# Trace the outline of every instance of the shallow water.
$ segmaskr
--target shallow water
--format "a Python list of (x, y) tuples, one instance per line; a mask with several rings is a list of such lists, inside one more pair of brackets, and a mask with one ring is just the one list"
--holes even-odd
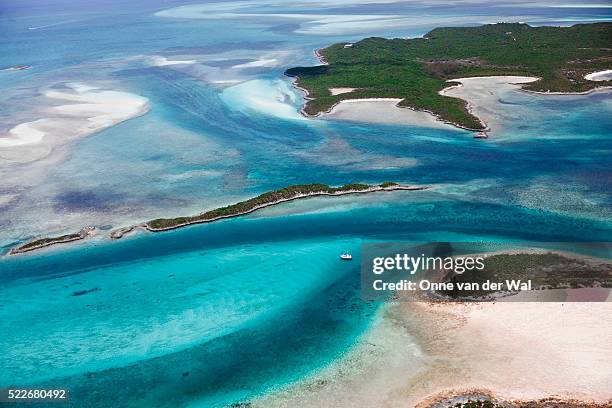
[[(36, 117), (36, 110), (47, 103), (38, 93), (46, 87), (71, 81), (103, 85), (149, 98), (151, 112), (82, 139), (54, 153), (49, 160), (21, 166), (0, 166), (0, 243), (5, 249), (32, 236), (77, 230), (84, 225), (120, 226), (160, 216), (191, 214), (290, 184), (394, 181), (432, 185), (432, 190), (298, 201), (266, 209), (243, 218), (156, 234), (139, 234), (117, 241), (98, 239), (0, 260), (0, 385), (71, 384), (74, 406), (220, 406), (246, 400), (314, 373), (345, 353), (367, 329), (376, 307), (359, 301), (359, 245), (371, 240), (552, 242), (557, 241), (610, 241), (610, 208), (612, 100), (608, 93), (577, 97), (541, 96), (512, 91), (499, 97), (509, 116), (502, 132), (483, 142), (463, 131), (306, 120), (297, 113), (303, 97), (281, 73), (289, 66), (316, 63), (311, 50), (338, 41), (350, 41), (370, 35), (416, 36), (440, 24), (460, 25), (509, 20), (548, 24), (609, 19), (609, 9), (588, 8), (453, 6), (349, 4), (320, 2), (286, 6), (269, 2), (208, 4), (208, 19), (195, 18), (191, 8), (183, 18), (154, 15), (179, 3), (84, 3), (78, 7), (55, 1), (41, 6), (22, 2), (2, 10), (0, 51), (5, 65), (33, 65), (29, 71), (0, 72), (0, 130)], [(352, 263), (338, 261), (338, 254), (348, 250), (356, 256)], [(163, 59), (196, 63), (157, 66)]]

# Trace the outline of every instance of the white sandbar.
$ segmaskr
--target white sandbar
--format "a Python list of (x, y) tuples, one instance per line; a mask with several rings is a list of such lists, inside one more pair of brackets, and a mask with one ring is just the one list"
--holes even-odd
[(109, 127), (126, 120), (144, 114), (149, 110), (148, 99), (131, 93), (109, 90), (104, 90), (86, 84), (76, 83), (69, 83), (66, 88), (61, 90), (53, 89), (42, 93), (48, 105), (37, 111), (38, 119), (16, 125), (4, 134), (0, 134), (0, 149), (2, 156), (10, 162), (28, 162), (45, 157), (56, 147), (75, 139)]

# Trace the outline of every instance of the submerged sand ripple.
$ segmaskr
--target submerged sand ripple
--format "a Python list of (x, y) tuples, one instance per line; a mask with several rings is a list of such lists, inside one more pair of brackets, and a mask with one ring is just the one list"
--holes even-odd
[(60, 89), (51, 89), (44, 92), (44, 102), (48, 105), (36, 114), (42, 116), (37, 119), (19, 124), (10, 129), (4, 135), (0, 134), (0, 152), (3, 159), (9, 163), (23, 163), (38, 160), (47, 156), (57, 147), (79, 138), (109, 127), (126, 120), (146, 113), (149, 109), (147, 98), (126, 92), (102, 89), (80, 83), (68, 83)]

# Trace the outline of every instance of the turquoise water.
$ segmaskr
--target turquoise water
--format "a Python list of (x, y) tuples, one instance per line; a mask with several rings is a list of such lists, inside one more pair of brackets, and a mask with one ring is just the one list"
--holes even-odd
[[(306, 120), (297, 113), (302, 97), (281, 74), (287, 66), (316, 63), (311, 50), (338, 41), (349, 41), (370, 35), (416, 36), (438, 25), (460, 25), (509, 20), (548, 24), (610, 19), (609, 9), (589, 8), (459, 6), (418, 4), (357, 4), (352, 7), (322, 2), (288, 6), (271, 2), (208, 4), (202, 20), (200, 9), (173, 9), (172, 16), (154, 13), (181, 5), (177, 2), (84, 3), (23, 3), (0, 6), (3, 65), (33, 65), (29, 71), (0, 72), (0, 130), (31, 119), (46, 105), (40, 90), (70, 81), (98, 84), (148, 97), (151, 112), (76, 141), (45, 162), (17, 166), (0, 164), (0, 244), (4, 249), (35, 236), (77, 230), (87, 223), (108, 229), (159, 216), (190, 214), (290, 184), (398, 181), (431, 185), (430, 191), (388, 193), (293, 202), (236, 219), (157, 234), (138, 234), (116, 241), (98, 239), (0, 260), (0, 386), (50, 385), (70, 387), (74, 406), (187, 406), (216, 407), (244, 401), (299, 380), (342, 357), (367, 329), (378, 307), (359, 300), (359, 247), (367, 241), (498, 241), (511, 242), (610, 241), (612, 100), (607, 93), (580, 97), (545, 97), (510, 91), (499, 98), (508, 115), (503, 131), (488, 141), (475, 140), (465, 131)], [(153, 57), (197, 61), (191, 65), (153, 66)], [(356, 256), (353, 262), (340, 262), (337, 254), (349, 250)], [(369, 15), (367, 25), (350, 22), (351, 17)]]

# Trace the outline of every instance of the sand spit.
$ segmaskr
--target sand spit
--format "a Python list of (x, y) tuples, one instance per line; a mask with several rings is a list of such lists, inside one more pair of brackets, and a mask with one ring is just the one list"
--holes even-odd
[(450, 80), (447, 82), (459, 82), (461, 85), (453, 85), (440, 91), (441, 95), (463, 99), (468, 102), (468, 110), (482, 121), (489, 131), (494, 132), (499, 130), (506, 114), (500, 106), (498, 102), (500, 93), (509, 90), (517, 90), (521, 89), (522, 84), (537, 81), (537, 77), (515, 76), (494, 76), (490, 77), (480, 77), (462, 78)]
[(535, 77), (519, 76), (493, 76), (489, 77), (476, 77), (462, 78), (450, 80), (447, 82), (459, 82), (459, 85), (453, 85), (440, 91), (441, 95), (460, 98), (468, 102), (468, 110), (477, 117), (487, 126), (487, 130), (482, 134), (486, 135), (490, 132), (495, 132), (501, 129), (502, 123), (511, 121), (513, 118), (499, 103), (500, 94), (509, 91), (518, 91), (531, 93), (539, 95), (562, 96), (573, 96), (588, 95), (597, 92), (609, 92), (611, 87), (599, 87), (583, 92), (570, 93), (564, 92), (545, 92), (531, 91), (522, 89), (522, 85), (536, 81), (540, 78)]
[(323, 400), (328, 407), (428, 407), (445, 397), (481, 393), (506, 401), (532, 401), (552, 397), (567, 401), (606, 404), (612, 399), (612, 312), (611, 302), (570, 303), (500, 302), (474, 303), (441, 303), (409, 302), (400, 304), (387, 304), (381, 314), (382, 323), (376, 323), (351, 353), (331, 368), (315, 378), (270, 395), (255, 403), (254, 407), (318, 407)]
[(125, 92), (104, 89), (79, 83), (68, 83), (60, 89), (50, 89), (44, 92), (44, 103), (48, 105), (35, 113), (42, 116), (35, 120), (19, 124), (10, 129), (4, 134), (0, 134), (0, 156), (9, 163), (22, 163), (34, 161), (46, 157), (56, 148), (78, 138), (83, 137), (145, 113), (149, 110), (148, 100), (140, 96)]

